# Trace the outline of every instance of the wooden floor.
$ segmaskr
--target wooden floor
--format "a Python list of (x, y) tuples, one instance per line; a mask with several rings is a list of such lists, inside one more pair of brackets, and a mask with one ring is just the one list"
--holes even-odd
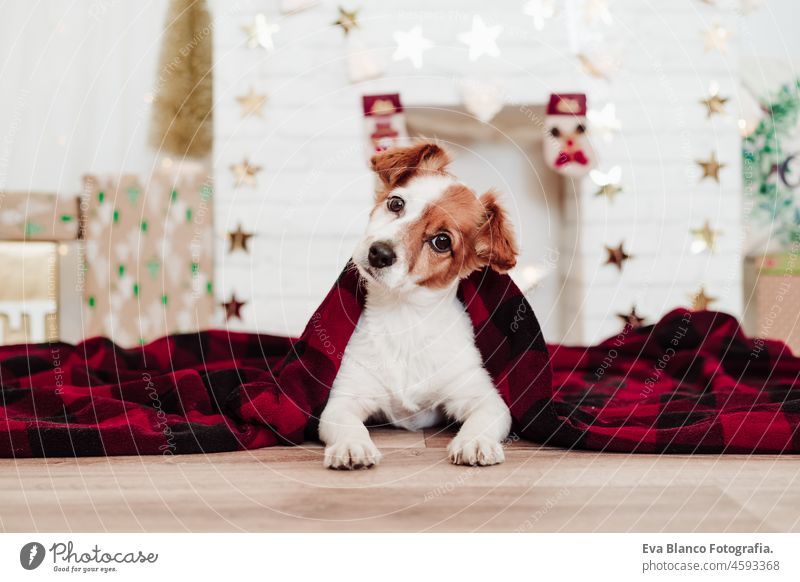
[(623, 531), (800, 531), (800, 460), (792, 456), (634, 456), (564, 451), (516, 441), (506, 448), (506, 464), (485, 468), (458, 467), (448, 464), (444, 449), (452, 433), (381, 430), (372, 433), (385, 458), (376, 469), (348, 472), (323, 470), (320, 445), (209, 455), (0, 461), (0, 530), (9, 532), (32, 531), (528, 531), (564, 532)]

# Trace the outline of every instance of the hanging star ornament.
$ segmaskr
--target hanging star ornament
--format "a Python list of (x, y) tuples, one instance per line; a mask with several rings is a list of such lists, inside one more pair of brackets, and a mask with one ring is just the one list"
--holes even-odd
[(540, 31), (544, 29), (547, 20), (555, 16), (557, 8), (554, 0), (528, 0), (523, 7), (523, 13), (529, 16), (533, 17), (535, 29)]
[(616, 114), (615, 103), (608, 103), (601, 109), (589, 109), (587, 113), (587, 118), (593, 133), (602, 136), (606, 142), (611, 142), (615, 134), (621, 130), (621, 123)]
[(338, 8), (339, 14), (339, 18), (332, 24), (341, 28), (346, 36), (348, 36), (352, 30), (359, 27), (357, 16), (358, 14), (358, 10), (348, 11), (341, 7)]
[(239, 250), (246, 252), (249, 252), (248, 244), (253, 235), (252, 233), (245, 232), (242, 228), (241, 222), (239, 223), (236, 230), (228, 232), (229, 244), (229, 253)]
[(620, 185), (621, 171), (621, 166), (614, 166), (606, 173), (596, 169), (590, 171), (590, 177), (599, 187), (596, 196), (606, 196), (612, 203), (616, 195), (623, 191)]
[(458, 35), (459, 40), (464, 43), (469, 47), (469, 57), (471, 61), (475, 61), (484, 54), (494, 57), (499, 57), (500, 51), (496, 42), (503, 29), (502, 25), (488, 26), (483, 22), (480, 16), (474, 14), (473, 18), (471, 31), (465, 32)]
[(394, 61), (400, 61), (405, 59), (409, 59), (417, 70), (422, 67), (423, 53), (434, 46), (433, 42), (423, 36), (421, 27), (417, 26), (406, 32), (402, 31), (398, 31), (394, 33), (394, 38), (397, 44), (393, 57)]
[(225, 311), (225, 321), (228, 321), (234, 317), (242, 321), (241, 310), (246, 303), (247, 302), (238, 300), (234, 292), (228, 301), (221, 302), (221, 305)]
[(483, 123), (488, 123), (501, 111), (505, 104), (506, 93), (502, 85), (498, 82), (475, 78), (476, 79), (464, 79), (459, 83), (461, 92), (462, 102), (467, 111)]
[(616, 195), (622, 192), (622, 188), (617, 184), (611, 183), (601, 185), (596, 193), (596, 196), (601, 197), (606, 197), (612, 203), (615, 199)]
[(247, 94), (238, 96), (236, 98), (241, 107), (241, 117), (247, 117), (253, 115), (263, 118), (263, 107), (265, 106), (267, 99), (267, 95), (256, 93), (254, 88), (252, 86)]
[(598, 64), (588, 55), (584, 53), (578, 53), (576, 56), (584, 72), (592, 77), (605, 80), (609, 80), (609, 75), (606, 69)]
[(719, 114), (721, 115), (726, 113), (724, 107), (729, 100), (728, 98), (723, 98), (715, 92), (711, 92), (707, 98), (699, 101), (707, 107), (707, 118), (711, 118), (715, 114)]
[(645, 322), (645, 318), (641, 317), (637, 312), (635, 304), (633, 305), (630, 312), (626, 314), (620, 313), (617, 314), (617, 317), (622, 320), (623, 323), (626, 328), (629, 327), (633, 330), (641, 328)]
[(708, 160), (697, 160), (696, 163), (701, 167), (703, 174), (700, 179), (701, 181), (706, 178), (712, 178), (718, 183), (720, 182), (719, 173), (721, 169), (725, 167), (725, 164), (719, 163), (714, 152), (712, 152)]
[(235, 178), (235, 182), (236, 188), (243, 185), (252, 186), (256, 186), (257, 182), (256, 180), (257, 174), (263, 169), (259, 166), (255, 166), (250, 164), (249, 160), (245, 158), (241, 163), (231, 165), (230, 168)]
[(697, 254), (706, 251), (713, 252), (716, 247), (716, 239), (720, 232), (711, 228), (709, 221), (707, 219), (700, 229), (691, 229), (691, 233), (694, 238), (691, 247), (693, 252)]
[(262, 48), (269, 52), (274, 51), (274, 46), (273, 35), (279, 31), (278, 25), (269, 22), (264, 14), (260, 13), (255, 15), (253, 23), (242, 28), (247, 35), (247, 46), (252, 49)]
[(705, 41), (705, 49), (707, 53), (715, 49), (721, 53), (727, 52), (727, 43), (731, 36), (731, 33), (725, 28), (718, 23), (716, 23), (704, 33)]
[(701, 286), (698, 292), (690, 294), (690, 297), (693, 311), (707, 311), (710, 305), (718, 300), (718, 298), (706, 294), (706, 292), (703, 286)]
[(613, 18), (609, 9), (608, 0), (586, 0), (584, 7), (585, 20), (590, 24), (594, 24), (597, 20), (606, 25), (613, 25)]
[(626, 261), (632, 258), (624, 249), (624, 242), (622, 242), (616, 247), (610, 247), (606, 245), (605, 249), (607, 253), (607, 257), (605, 265), (615, 265), (621, 273), (623, 266)]

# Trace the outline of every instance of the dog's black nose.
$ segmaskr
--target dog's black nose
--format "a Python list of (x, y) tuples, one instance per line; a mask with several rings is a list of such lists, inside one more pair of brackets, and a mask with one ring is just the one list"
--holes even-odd
[(396, 260), (396, 255), (393, 249), (389, 244), (382, 242), (375, 242), (370, 247), (368, 257), (369, 263), (372, 267), (380, 269), (392, 265)]

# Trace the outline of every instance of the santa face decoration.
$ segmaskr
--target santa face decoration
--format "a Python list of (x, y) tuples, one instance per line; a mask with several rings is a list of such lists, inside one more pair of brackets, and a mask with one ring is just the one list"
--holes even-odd
[(596, 164), (596, 155), (587, 136), (586, 103), (586, 96), (582, 94), (552, 94), (548, 106), (545, 124), (544, 153), (547, 164), (558, 173), (571, 177), (579, 177), (588, 173)]

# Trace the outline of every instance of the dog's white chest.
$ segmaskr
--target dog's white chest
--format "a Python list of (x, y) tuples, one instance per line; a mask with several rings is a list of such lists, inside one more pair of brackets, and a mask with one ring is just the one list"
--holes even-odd
[(367, 307), (348, 345), (336, 384), (351, 386), (358, 385), (360, 395), (373, 401), (377, 410), (392, 424), (413, 430), (433, 425), (440, 420), (440, 410), (443, 390), (469, 368), (481, 366), (480, 357), (475, 347), (471, 323), (460, 302), (453, 297), (433, 310), (427, 309), (423, 312), (405, 306), (392, 309)]

